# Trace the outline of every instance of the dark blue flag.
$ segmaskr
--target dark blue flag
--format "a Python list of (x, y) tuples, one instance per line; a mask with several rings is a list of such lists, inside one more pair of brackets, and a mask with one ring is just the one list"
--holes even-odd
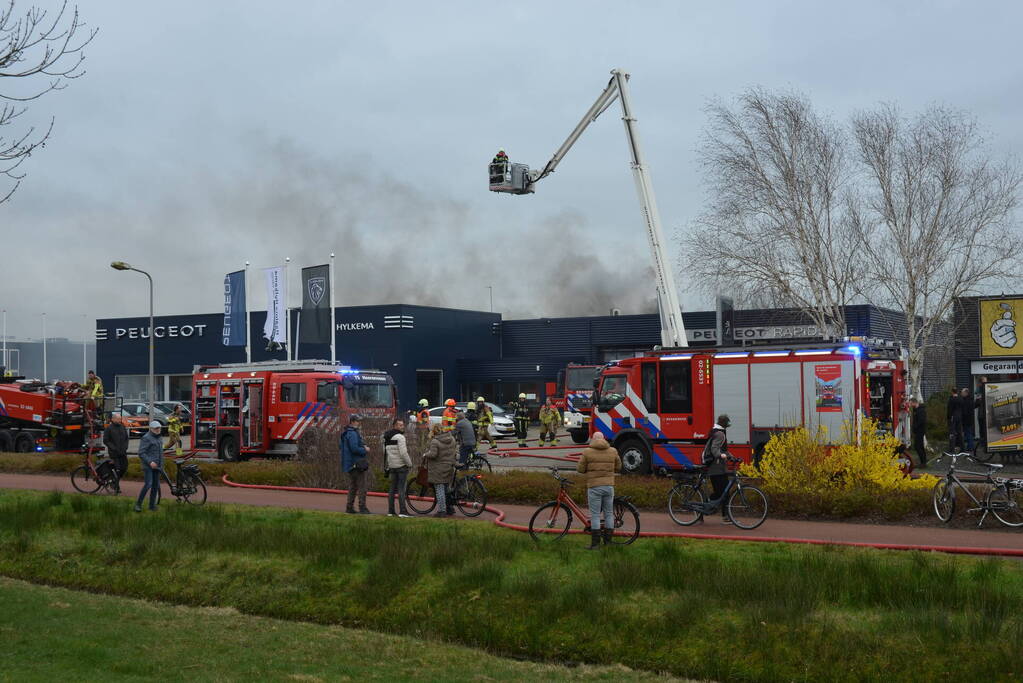
[(245, 293), (245, 270), (226, 274), (224, 281), (224, 292), (225, 296), (223, 330), (222, 334), (224, 346), (246, 346), (247, 340), (247, 321)]

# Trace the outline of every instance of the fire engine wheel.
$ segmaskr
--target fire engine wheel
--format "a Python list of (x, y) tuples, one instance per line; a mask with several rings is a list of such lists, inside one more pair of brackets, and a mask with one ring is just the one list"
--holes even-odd
[(623, 472), (629, 474), (648, 474), (650, 471), (650, 454), (644, 443), (638, 439), (626, 439), (617, 448), (621, 458)]
[(588, 434), (586, 430), (580, 429), (576, 429), (574, 430), (570, 430), (570, 434), (572, 439), (574, 443), (578, 444), (582, 444), (588, 442)]
[(0, 452), (12, 452), (14, 440), (10, 432), (6, 430), (0, 430)]
[(218, 454), (219, 458), (226, 462), (234, 462), (238, 460), (239, 451), (237, 439), (232, 435), (227, 435), (222, 438), (219, 443)]
[(24, 433), (19, 433), (14, 440), (14, 451), (20, 453), (27, 453), (35, 450), (35, 442), (31, 435)]

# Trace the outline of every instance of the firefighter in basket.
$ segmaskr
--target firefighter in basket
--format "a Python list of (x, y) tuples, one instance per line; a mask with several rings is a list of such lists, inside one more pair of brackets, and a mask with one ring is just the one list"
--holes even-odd
[(91, 420), (97, 419), (96, 411), (98, 406), (102, 406), (102, 401), (104, 393), (103, 383), (93, 370), (88, 370), (87, 377), (83, 390), (86, 400), (85, 406)]
[(520, 393), (517, 401), (512, 404), (516, 436), (517, 441), (519, 448), (526, 448), (526, 440), (529, 423), (529, 411), (526, 402), (526, 393)]
[(552, 447), (558, 444), (557, 436), (557, 432), (561, 424), (562, 417), (557, 408), (553, 404), (551, 399), (547, 398), (545, 404), (541, 409), (539, 415), (540, 425), (539, 446), (544, 447), (548, 445)]
[(489, 445), (488, 451), (497, 448), (496, 442), (490, 434), (490, 427), (494, 420), (492, 411), (486, 402), (484, 397), (480, 396), (476, 400), (477, 412), (476, 428), (477, 432), (477, 444), (486, 441)]

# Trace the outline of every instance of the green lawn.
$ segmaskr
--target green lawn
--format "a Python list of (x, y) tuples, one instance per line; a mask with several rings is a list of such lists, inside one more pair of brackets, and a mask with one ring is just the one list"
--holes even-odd
[(36, 585), (0, 577), (0, 680), (78, 681), (183, 680), (276, 680), (309, 681), (334, 680), (533, 681), (542, 680), (645, 681), (669, 679), (620, 667), (565, 667), (504, 659), (465, 647), (353, 629), (243, 615), (230, 608), (184, 607)]
[(643, 539), (632, 546), (587, 553), (580, 537), (538, 550), (527, 536), (483, 525), (424, 519), (361, 518), (331, 513), (214, 505), (198, 508), (166, 503), (158, 513), (133, 514), (123, 500), (36, 492), (0, 492), (0, 575), (194, 606), (234, 608), (242, 613), (324, 624), (337, 624), (461, 644), (499, 654), (562, 663), (623, 664), (631, 668), (713, 680), (1012, 680), (1023, 672), (1017, 649), (1023, 640), (1023, 566), (1009, 561), (844, 548)]

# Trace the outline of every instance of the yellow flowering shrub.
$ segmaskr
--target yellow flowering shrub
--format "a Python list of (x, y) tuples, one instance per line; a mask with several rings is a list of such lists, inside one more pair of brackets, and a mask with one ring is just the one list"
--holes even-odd
[(881, 514), (887, 517), (899, 517), (914, 511), (926, 512), (930, 492), (937, 479), (929, 474), (914, 479), (901, 472), (895, 452), (900, 440), (888, 433), (878, 432), (876, 421), (865, 419), (861, 423), (858, 444), (854, 426), (845, 425), (841, 444), (830, 445), (826, 430), (820, 427), (815, 433), (802, 427), (777, 434), (767, 443), (759, 468), (747, 463), (740, 470), (744, 475), (758, 478), (780, 511), (801, 514), (843, 516)]

